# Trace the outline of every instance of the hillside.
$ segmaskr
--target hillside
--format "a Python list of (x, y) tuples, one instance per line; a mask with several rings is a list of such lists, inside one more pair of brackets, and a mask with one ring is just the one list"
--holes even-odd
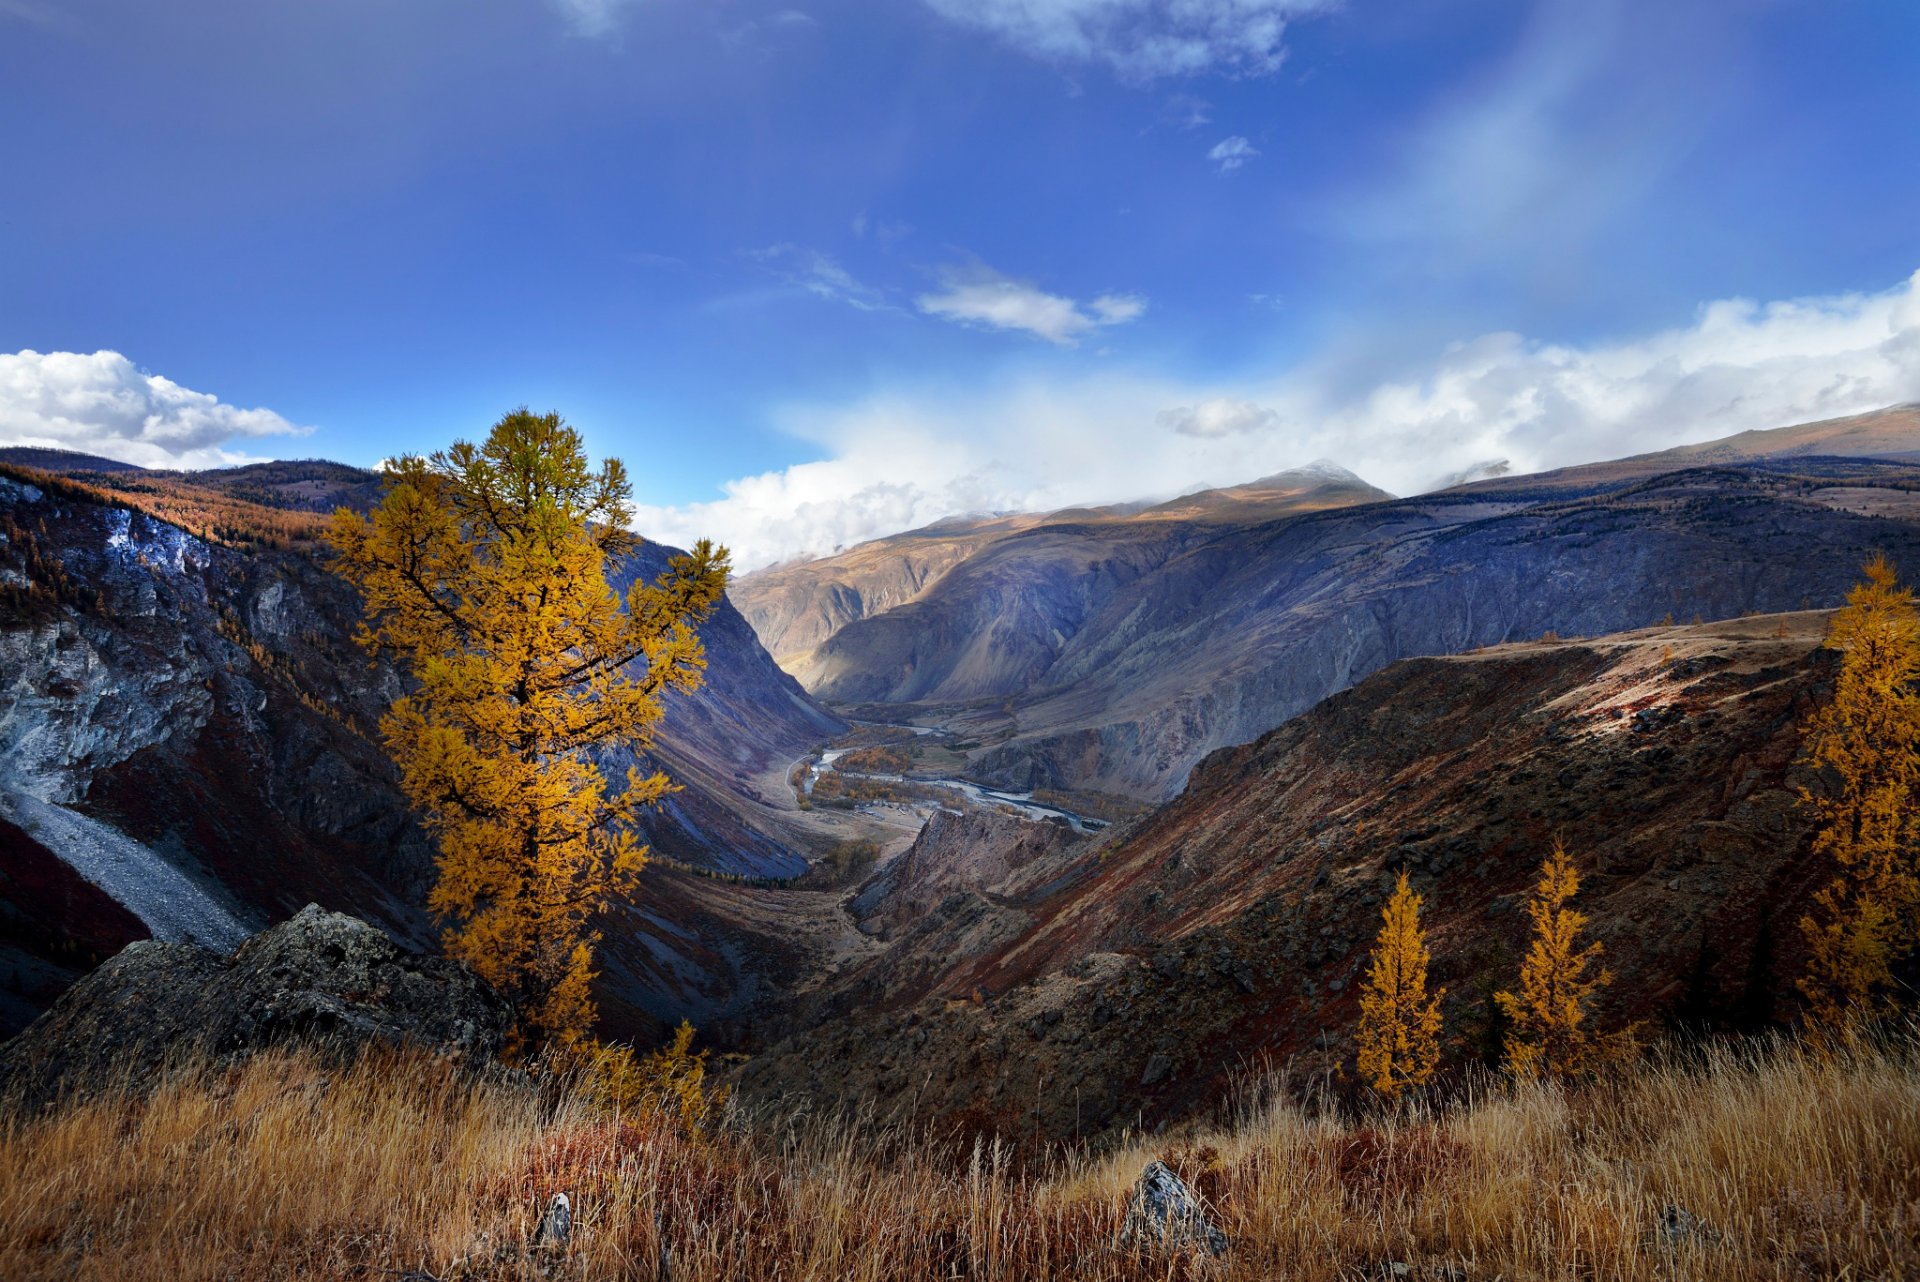
[[(1798, 724), (1831, 677), (1835, 656), (1819, 647), (1827, 616), (1817, 612), (1641, 630), (1579, 642), (1536, 642), (1395, 664), (1252, 743), (1211, 754), (1176, 800), (1097, 843), (1026, 842), (1012, 860), (978, 849), (982, 834), (948, 831), (949, 863), (979, 874), (900, 901), (910, 911), (886, 915), (890, 952), (838, 979), (822, 1022), (748, 1064), (741, 1080), (752, 1092), (855, 1103), (876, 1101), (928, 1116), (974, 1118), (1059, 1136), (1189, 1114), (1218, 1098), (1238, 1065), (1260, 1060), (1305, 1080), (1350, 1064), (1359, 977), (1385, 895), (1403, 867), (1425, 899), (1435, 985), (1445, 985), (1453, 1068), (1495, 1053), (1490, 992), (1510, 982), (1528, 930), (1522, 907), (1544, 849), (1558, 835), (1576, 855), (1586, 880), (1579, 900), (1617, 978), (1601, 1002), (1601, 1020), (1754, 1029), (1789, 1014), (1799, 938), (1792, 927), (1819, 878), (1796, 801)], [(902, 877), (879, 874), (870, 911), (882, 916)]]
[(1806, 450), (1920, 447), (1920, 410), (1905, 409), (1626, 462), (1473, 484), (1440, 493), (1221, 527), (1174, 521), (1165, 539), (1142, 540), (1131, 523), (1041, 526), (981, 549), (910, 602), (843, 626), (793, 669), (817, 697), (883, 719), (946, 724), (974, 744), (971, 773), (984, 783), (1159, 800), (1175, 795), (1193, 765), (1214, 748), (1245, 742), (1393, 660), (1543, 635), (1612, 632), (1670, 616), (1684, 620), (1836, 604), (1851, 569), (1874, 548), (1920, 565), (1920, 467), (1909, 461), (1811, 455)]
[[(1391, 497), (1340, 469), (1320, 466), (1222, 489), (1206, 490), (1154, 505), (1126, 504), (1047, 513), (949, 519), (924, 528), (868, 542), (831, 557), (758, 571), (738, 579), (729, 594), (779, 663), (810, 686), (821, 676), (815, 651), (846, 626), (917, 601), (958, 568), (992, 579), (1003, 602), (1026, 586), (1049, 590), (1061, 579), (1081, 576), (1115, 548), (1133, 566), (1158, 564), (1209, 531)], [(1069, 617), (1033, 620), (1039, 638), (1073, 624)], [(972, 562), (991, 550), (994, 569), (979, 571)], [(1019, 624), (1009, 624), (1004, 636), (1024, 639)]]
[[(131, 938), (187, 927), (131, 917), (68, 867), (76, 859), (135, 894), (160, 877), (208, 899), (216, 916), (249, 928), (283, 918), (310, 900), (356, 913), (415, 943), (432, 938), (422, 905), (431, 874), (431, 852), (395, 786), (391, 765), (371, 735), (399, 680), (351, 644), (359, 605), (303, 541), (282, 548), (248, 538), (211, 542), (138, 509), (267, 485), (314, 504), (367, 481), (360, 470), (303, 464), (174, 481), (158, 490), (112, 491), (17, 470), (0, 480), (0, 782), (0, 838), (9, 852), (1, 944), (12, 980), (8, 1021), (17, 1023), (83, 969)], [(811, 701), (763, 652), (744, 621), (724, 603), (703, 631), (709, 662), (703, 690), (674, 698), (653, 758), (685, 787), (647, 819), (647, 836), (658, 854), (687, 865), (758, 875), (796, 874), (817, 837), (798, 822), (783, 781), (788, 762), (844, 725)], [(712, 1016), (760, 984), (751, 951), (710, 939), (703, 951), (688, 948), (673, 891), (693, 877), (655, 884), (613, 939), (603, 1000), (612, 1026), (641, 1031), (654, 1020)], [(290, 510), (225, 497), (229, 530), (271, 527)], [(660, 571), (670, 550), (648, 543), (613, 575), (618, 583)], [(126, 473), (113, 481), (138, 487), (147, 473)], [(613, 748), (609, 764), (624, 768), (632, 754)]]

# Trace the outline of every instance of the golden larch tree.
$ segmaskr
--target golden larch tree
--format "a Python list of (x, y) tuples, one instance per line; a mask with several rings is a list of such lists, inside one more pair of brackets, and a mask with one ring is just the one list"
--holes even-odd
[(727, 552), (702, 541), (651, 583), (636, 582), (623, 601), (606, 580), (607, 561), (632, 550), (630, 483), (618, 459), (590, 469), (579, 434), (558, 417), (519, 410), (499, 420), (485, 441), (389, 464), (384, 502), (368, 517), (337, 510), (328, 535), (340, 570), (364, 597), (363, 646), (401, 660), (413, 678), (411, 692), (396, 700), (380, 724), (384, 741), (400, 770), (402, 788), (438, 842), (437, 877), (428, 904), (443, 922), (445, 948), (510, 997), (527, 1025), (557, 1046), (570, 1047), (589, 1032), (596, 1016), (590, 996), (598, 914), (631, 889), (647, 854), (633, 832), (638, 812), (672, 789), (664, 774), (631, 768), (611, 785), (590, 756), (598, 744), (645, 750), (660, 720), (663, 693), (699, 687), (706, 657), (694, 629), (720, 599), (728, 571)]
[(1440, 1005), (1445, 989), (1428, 995), (1427, 972), (1430, 956), (1418, 917), (1424, 899), (1412, 892), (1404, 869), (1382, 914), (1383, 923), (1370, 959), (1369, 973), (1362, 991), (1357, 1067), (1375, 1091), (1392, 1100), (1427, 1083), (1439, 1064)]
[(1605, 969), (1589, 975), (1589, 967), (1603, 950), (1598, 942), (1581, 947), (1578, 938), (1588, 918), (1567, 905), (1579, 890), (1579, 874), (1558, 839), (1543, 864), (1528, 909), (1533, 928), (1529, 949), (1522, 963), (1520, 992), (1497, 992), (1494, 997), (1510, 1024), (1504, 1047), (1507, 1070), (1518, 1076), (1548, 1075), (1563, 1077), (1590, 1072), (1613, 1047), (1593, 1033), (1586, 1021), (1594, 994), (1612, 981)]
[(1912, 590), (1899, 584), (1894, 568), (1884, 555), (1875, 555), (1831, 622), (1825, 644), (1843, 654), (1832, 700), (1815, 710), (1804, 729), (1805, 757), (1835, 784), (1818, 796), (1803, 788), (1800, 799), (1817, 816), (1814, 850), (1832, 860), (1835, 876), (1815, 895), (1813, 909), (1800, 923), (1810, 951), (1808, 969), (1799, 984), (1815, 1024), (1832, 1028), (1868, 1012), (1893, 982), (1892, 967), (1920, 938), (1920, 817), (1914, 813), (1916, 783), (1920, 783), (1920, 701), (1913, 688), (1920, 677), (1920, 618)]

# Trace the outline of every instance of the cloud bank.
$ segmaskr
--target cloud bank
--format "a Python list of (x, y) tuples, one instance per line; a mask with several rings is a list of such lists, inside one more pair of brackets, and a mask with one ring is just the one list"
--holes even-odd
[(1020, 51), (1048, 61), (1105, 64), (1128, 78), (1140, 80), (1213, 71), (1259, 75), (1277, 70), (1284, 58), (1283, 32), (1289, 19), (1329, 9), (1334, 0), (925, 0), (933, 10), (953, 22), (989, 32)]
[(635, 524), (647, 535), (683, 545), (703, 535), (728, 543), (741, 570), (812, 556), (961, 512), (1035, 510), (1173, 494), (1253, 479), (1325, 456), (1395, 493), (1416, 493), (1495, 458), (1525, 472), (1671, 447), (1739, 432), (1844, 415), (1920, 399), (1920, 271), (1890, 290), (1759, 303), (1735, 298), (1704, 304), (1687, 325), (1641, 337), (1580, 347), (1496, 332), (1460, 342), (1354, 389), (1349, 375), (1308, 364), (1282, 377), (1208, 386), (1122, 373), (1014, 380), (979, 388), (926, 387), (876, 395), (853, 405), (793, 408), (779, 415), (782, 426), (820, 447), (822, 460), (729, 482), (712, 502), (640, 509)]
[(76, 450), (153, 468), (209, 468), (250, 461), (255, 457), (229, 447), (235, 442), (304, 435), (313, 429), (300, 427), (267, 409), (242, 409), (141, 370), (120, 353), (106, 350), (90, 353), (24, 351), (0, 355), (0, 445), (49, 447)]

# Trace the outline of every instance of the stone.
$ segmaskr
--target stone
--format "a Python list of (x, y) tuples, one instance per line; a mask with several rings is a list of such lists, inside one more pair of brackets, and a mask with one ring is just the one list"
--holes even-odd
[(1655, 1226), (1655, 1235), (1660, 1244), (1671, 1250), (1711, 1244), (1718, 1239), (1718, 1234), (1701, 1222), (1697, 1216), (1678, 1204), (1668, 1204), (1661, 1212)]
[(1163, 1053), (1156, 1053), (1150, 1057), (1143, 1071), (1140, 1081), (1142, 1086), (1152, 1086), (1164, 1079), (1171, 1069), (1171, 1058)]
[(73, 986), (46, 1012), (0, 1049), (0, 1092), (16, 1092), (28, 1104), (45, 1102), (70, 1089), (86, 1089), (122, 1079), (140, 1083), (179, 1051), (197, 1051), (228, 1063), (270, 1046), (303, 1045), (345, 1058), (373, 1045), (416, 1045), (478, 1067), (497, 1058), (514, 1026), (509, 1004), (467, 967), (450, 959), (409, 951), (366, 922), (310, 904), (292, 919), (249, 938), (229, 957), (194, 944), (141, 941), (131, 944)]
[(1152, 1254), (1198, 1249), (1214, 1256), (1224, 1255), (1229, 1245), (1227, 1235), (1211, 1222), (1197, 1194), (1165, 1163), (1155, 1159), (1146, 1166), (1131, 1192), (1119, 1239), (1121, 1248)]
[(570, 1201), (565, 1193), (555, 1193), (551, 1199), (534, 1237), (534, 1247), (552, 1250), (564, 1250), (570, 1240), (572, 1225)]

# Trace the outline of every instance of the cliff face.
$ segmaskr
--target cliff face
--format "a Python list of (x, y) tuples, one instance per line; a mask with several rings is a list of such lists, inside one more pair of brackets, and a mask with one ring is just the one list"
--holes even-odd
[(869, 998), (746, 1066), (748, 1089), (852, 1102), (880, 1098), (920, 1115), (981, 1120), (1059, 1135), (1184, 1114), (1216, 1101), (1237, 1066), (1262, 1058), (1307, 1077), (1350, 1070), (1360, 980), (1385, 898), (1403, 868), (1421, 895), (1456, 1066), (1498, 1049), (1489, 994), (1513, 983), (1528, 934), (1523, 903), (1551, 839), (1561, 837), (1583, 871), (1579, 905), (1617, 978), (1600, 1001), (1600, 1023), (1685, 1021), (1748, 1028), (1792, 1011), (1792, 981), (1803, 959), (1794, 925), (1821, 879), (1794, 790), (1819, 782), (1795, 766), (1801, 721), (1830, 684), (1837, 656), (1818, 647), (1827, 616), (1809, 612), (1400, 662), (1257, 740), (1207, 757), (1180, 798), (1092, 847), (1043, 852), (978, 896), (953, 895), (889, 926), (903, 938), (947, 939), (939, 972), (902, 985), (903, 962), (889, 954), (846, 981)]
[(1499, 479), (1410, 500), (1343, 504), (1305, 513), (1264, 502), (1201, 503), (1168, 519), (1054, 520), (982, 547), (906, 603), (847, 623), (790, 666), (817, 696), (898, 720), (942, 719), (976, 742), (970, 772), (990, 785), (1098, 792), (1157, 802), (1177, 794), (1194, 764), (1215, 748), (1245, 742), (1396, 659), (1541, 636), (1619, 631), (1670, 615), (1683, 620), (1836, 604), (1852, 571), (1872, 549), (1920, 565), (1920, 512), (1914, 463), (1865, 457), (1920, 452), (1920, 410), (1908, 407), (1858, 418), (1789, 428), (1540, 476)]
[[(39, 851), (34, 865), (85, 863), (82, 839), (115, 847), (93, 857), (134, 884), (180, 876), (247, 930), (283, 919), (311, 900), (363, 917), (416, 945), (434, 937), (421, 906), (431, 877), (431, 850), (397, 792), (391, 767), (372, 735), (400, 680), (351, 644), (359, 606), (351, 590), (308, 554), (214, 544), (126, 507), (24, 482), (0, 477), (0, 582), (10, 601), (0, 620), (0, 836)], [(778, 779), (786, 762), (842, 727), (771, 662), (739, 615), (724, 603), (704, 630), (708, 684), (694, 696), (675, 696), (653, 756), (685, 788), (647, 819), (647, 837), (659, 853), (687, 863), (760, 875), (789, 875), (805, 867)], [(617, 1029), (725, 1008), (745, 980), (720, 957), (711, 967), (685, 965), (671, 933), (672, 903), (655, 913), (669, 926), (634, 917), (611, 943), (605, 1003)], [(104, 930), (93, 899), (54, 874), (2, 888), (19, 915), (57, 937), (88, 919)], [(67, 965), (24, 935), (9, 941), (21, 979), (14, 1010), (43, 1005), (92, 955)], [(669, 550), (646, 544), (614, 577), (621, 582), (662, 569)], [(614, 748), (606, 764), (623, 770), (633, 754)], [(116, 941), (131, 931), (115, 919)]]
[[(1347, 473), (1324, 465), (1225, 489), (1203, 491), (1158, 505), (1128, 504), (1048, 513), (956, 519), (870, 542), (821, 560), (763, 570), (743, 577), (729, 593), (778, 662), (810, 688), (844, 701), (895, 698), (898, 671), (920, 654), (944, 656), (929, 670), (909, 677), (913, 688), (952, 697), (950, 687), (1001, 692), (1031, 678), (1113, 588), (1221, 529), (1391, 497)], [(874, 661), (871, 679), (836, 659), (826, 647), (841, 630), (865, 620), (877, 620), (903, 610), (897, 624), (877, 625), (869, 640), (885, 657)], [(967, 586), (942, 589), (940, 600), (968, 603), (959, 615), (946, 606), (919, 608), (948, 576), (959, 573)]]

